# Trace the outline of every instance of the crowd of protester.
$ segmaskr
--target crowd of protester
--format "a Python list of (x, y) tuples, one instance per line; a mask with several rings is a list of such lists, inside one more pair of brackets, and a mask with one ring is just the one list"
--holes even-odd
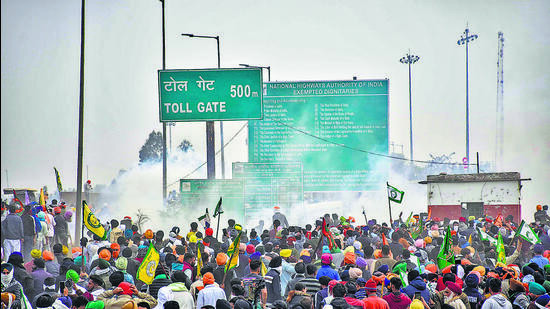
[[(389, 224), (367, 219), (368, 211), (363, 221), (330, 213), (304, 226), (289, 225), (293, 220), (291, 213), (276, 212), (270, 226), (264, 230), (242, 228), (231, 218), (217, 236), (213, 228), (193, 222), (189, 226), (175, 227), (165, 231), (140, 230), (131, 217), (113, 219), (105, 224), (108, 233), (104, 240), (88, 231), (78, 246), (72, 246), (68, 228), (72, 215), (64, 204), (45, 206), (28, 205), (20, 212), (14, 204), (2, 209), (2, 253), (1, 276), (2, 308), (114, 308), (135, 309), (220, 308), (338, 309), (349, 308), (434, 308), (481, 309), (500, 308), (535, 308), (550, 307), (550, 221), (546, 207), (538, 206), (531, 227), (539, 239), (534, 244), (515, 234), (520, 224), (515, 218), (462, 217), (458, 220), (413, 216), (393, 221)], [(160, 262), (156, 268), (146, 270), (154, 272), (152, 283), (146, 284), (138, 278), (138, 271), (151, 245), (158, 251)], [(232, 257), (227, 254), (238, 236), (238, 264), (232, 268), (227, 266)], [(454, 256), (454, 263), (440, 263), (441, 245), (449, 241), (449, 256)], [(503, 263), (495, 244), (480, 235), (502, 239), (505, 256)]]

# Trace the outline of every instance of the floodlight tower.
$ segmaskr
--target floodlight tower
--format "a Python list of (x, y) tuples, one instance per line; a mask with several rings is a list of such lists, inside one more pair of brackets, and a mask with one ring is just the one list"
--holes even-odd
[(464, 32), (461, 36), (457, 43), (459, 45), (465, 45), (466, 57), (466, 156), (467, 162), (470, 163), (469, 156), (469, 98), (468, 67), (468, 44), (478, 38), (478, 34), (472, 34), (467, 26)]
[(410, 160), (413, 160), (413, 140), (412, 119), (412, 97), (411, 92), (412, 94), (411, 87), (411, 64), (414, 64), (421, 58), (418, 56), (410, 54), (410, 49), (409, 52), (403, 57), (399, 60), (400, 62), (404, 64), (408, 64), (409, 78), (409, 112), (410, 120), (409, 118), (410, 130)]

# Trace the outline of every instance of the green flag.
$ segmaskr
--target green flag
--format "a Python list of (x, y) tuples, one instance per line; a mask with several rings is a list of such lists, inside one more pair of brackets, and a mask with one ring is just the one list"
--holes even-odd
[(411, 234), (411, 237), (415, 240), (421, 235), (424, 230), (424, 224), (422, 216), (420, 216), (418, 226), (415, 228)]
[(222, 208), (222, 198), (221, 196), (217, 204), (213, 214), (213, 217), (217, 217), (219, 215), (223, 214), (224, 212)]
[(540, 239), (534, 231), (529, 225), (525, 224), (526, 223), (523, 219), (519, 227), (516, 232), (515, 236), (520, 236), (525, 240), (531, 243), (532, 244), (537, 244), (541, 243)]
[(497, 262), (502, 263), (506, 265), (506, 257), (505, 250), (502, 237), (499, 230), (498, 237), (496, 247), (497, 258)]
[(488, 241), (491, 245), (495, 245), (496, 247), (497, 241), (497, 240), (483, 231), (479, 228), (477, 228), (480, 238), (483, 241)]
[(454, 253), (452, 250), (451, 245), (451, 230), (449, 225), (447, 228), (446, 234), (445, 232), (444, 242), (441, 247), (440, 251), (437, 257), (437, 263), (440, 270), (441, 270), (446, 267), (446, 266), (455, 264), (455, 260)]
[(392, 201), (397, 203), (401, 203), (403, 199), (404, 193), (405, 192), (401, 191), (394, 187), (388, 184), (387, 185), (388, 195), (388, 199)]
[(210, 217), (208, 211), (208, 207), (206, 210), (206, 213), (198, 218), (199, 221), (205, 229), (210, 227)]

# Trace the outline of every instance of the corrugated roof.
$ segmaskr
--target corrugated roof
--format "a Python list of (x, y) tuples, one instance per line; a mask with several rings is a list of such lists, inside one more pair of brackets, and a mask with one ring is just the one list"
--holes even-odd
[(505, 181), (521, 181), (520, 172), (503, 172), (501, 173), (491, 173), (469, 174), (448, 174), (432, 175), (428, 175), (426, 181), (422, 181), (421, 183), (449, 183), (472, 182), (482, 182)]

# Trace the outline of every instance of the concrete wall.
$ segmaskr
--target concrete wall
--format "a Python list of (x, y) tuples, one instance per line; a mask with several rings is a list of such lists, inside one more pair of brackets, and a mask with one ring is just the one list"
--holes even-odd
[(427, 197), (428, 205), (459, 205), (463, 202), (482, 202), (486, 205), (516, 205), (520, 204), (520, 195), (518, 182), (514, 181), (499, 181), (495, 182), (480, 182), (458, 183), (431, 183), (427, 184)]

